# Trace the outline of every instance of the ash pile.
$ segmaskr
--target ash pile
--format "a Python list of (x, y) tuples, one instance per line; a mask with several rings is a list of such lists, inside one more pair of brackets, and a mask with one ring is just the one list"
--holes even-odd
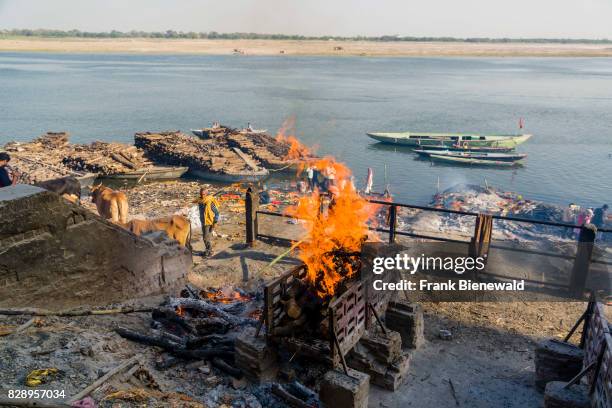
[[(499, 191), (491, 187), (483, 187), (476, 185), (468, 185), (461, 184), (452, 187), (434, 196), (430, 206), (437, 208), (442, 208), (451, 210), (507, 216), (544, 221), (561, 222), (562, 216), (562, 210), (559, 206), (551, 205), (528, 199), (514, 192)], [(419, 233), (427, 232), (442, 234), (449, 234), (464, 237), (468, 237), (473, 233), (474, 217), (465, 215), (429, 212), (404, 208), (399, 213), (399, 228), (410, 232)], [(545, 241), (557, 243), (568, 240), (562, 236), (563, 231), (556, 227), (501, 220), (494, 220), (493, 239), (519, 242), (541, 243)]]

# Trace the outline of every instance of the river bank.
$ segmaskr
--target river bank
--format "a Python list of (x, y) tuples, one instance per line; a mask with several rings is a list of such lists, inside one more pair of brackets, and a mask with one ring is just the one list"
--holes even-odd
[(28, 37), (0, 38), (0, 51), (9, 52), (95, 53), (143, 54), (243, 55), (266, 56), (278, 55), (297, 56), (363, 56), (396, 57), (430, 57), (434, 56), (461, 57), (612, 57), (612, 46), (608, 44), (513, 43), (429, 42), (396, 42), (296, 40), (249, 40), (243, 39), (231, 40), (181, 39), (146, 39), (142, 38), (128, 39), (123, 38), (109, 39), (50, 38)]

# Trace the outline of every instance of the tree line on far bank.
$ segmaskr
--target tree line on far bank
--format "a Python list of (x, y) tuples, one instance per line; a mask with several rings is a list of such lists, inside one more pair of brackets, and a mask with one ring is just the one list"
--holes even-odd
[(612, 44), (612, 39), (576, 39), (560, 38), (556, 39), (534, 38), (466, 38), (444, 37), (424, 37), (391, 35), (377, 36), (355, 36), (351, 37), (339, 36), (311, 36), (276, 34), (241, 33), (195, 32), (188, 32), (169, 30), (162, 32), (131, 31), (125, 32), (113, 30), (106, 32), (91, 32), (75, 30), (29, 29), (5, 29), (0, 31), (0, 37), (13, 37), (17, 36), (24, 37), (61, 38), (151, 38), (156, 39), (160, 38), (167, 39), (222, 39), (231, 40), (244, 39), (267, 40), (318, 40), (390, 42), (461, 42), (484, 43), (550, 43), (573, 44)]

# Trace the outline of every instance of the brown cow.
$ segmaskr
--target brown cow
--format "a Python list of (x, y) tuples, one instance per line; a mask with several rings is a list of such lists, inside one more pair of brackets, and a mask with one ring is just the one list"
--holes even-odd
[(171, 215), (173, 216), (147, 220), (141, 220), (135, 219), (126, 224), (126, 228), (136, 235), (139, 235), (155, 231), (165, 231), (169, 238), (176, 240), (182, 246), (186, 246), (190, 248), (191, 232), (191, 225), (189, 220), (185, 217), (177, 215)]
[(91, 194), (92, 202), (96, 205), (99, 215), (104, 218), (116, 223), (126, 224), (128, 216), (128, 202), (127, 197), (124, 193), (113, 190), (100, 184), (91, 188)]

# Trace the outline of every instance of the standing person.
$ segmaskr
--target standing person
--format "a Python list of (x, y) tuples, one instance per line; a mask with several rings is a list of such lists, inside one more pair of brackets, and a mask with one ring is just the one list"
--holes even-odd
[[(563, 222), (569, 224), (574, 224), (575, 222), (574, 203), (570, 203), (568, 207), (567, 207), (563, 210), (562, 219)], [(572, 228), (567, 227), (564, 231), (563, 236), (571, 239), (573, 235), (573, 228)]]
[(588, 208), (586, 211), (584, 222), (584, 224), (591, 224), (593, 218), (594, 212), (592, 208)]
[(326, 188), (328, 191), (330, 187), (336, 185), (336, 171), (334, 167), (330, 164), (326, 169), (325, 173), (326, 175)]
[(211, 240), (214, 228), (219, 220), (219, 209), (220, 205), (216, 198), (208, 192), (205, 188), (200, 188), (200, 197), (197, 201), (201, 225), (202, 225), (202, 236), (205, 247), (204, 257), (210, 257), (212, 254), (212, 244)]
[(319, 189), (322, 190), (321, 179), (320, 181), (321, 173), (315, 164), (312, 168), (313, 170), (313, 192), (315, 187)]
[(306, 167), (306, 172), (308, 183), (309, 192), (313, 192), (314, 190), (314, 174), (316, 167), (317, 166), (312, 165), (308, 165), (307, 169)]
[(14, 174), (12, 175), (9, 173), (8, 164), (11, 159), (9, 154), (5, 152), (0, 152), (0, 188), (4, 187), (8, 187), (12, 185), (16, 184), (17, 178)]
[[(607, 204), (604, 204), (601, 208), (597, 208), (594, 212), (591, 222), (593, 224), (598, 228), (596, 229), (600, 229), (604, 227), (607, 220), (607, 212), (608, 208), (609, 208)], [(597, 233), (597, 239), (601, 239), (603, 235), (602, 231)]]

